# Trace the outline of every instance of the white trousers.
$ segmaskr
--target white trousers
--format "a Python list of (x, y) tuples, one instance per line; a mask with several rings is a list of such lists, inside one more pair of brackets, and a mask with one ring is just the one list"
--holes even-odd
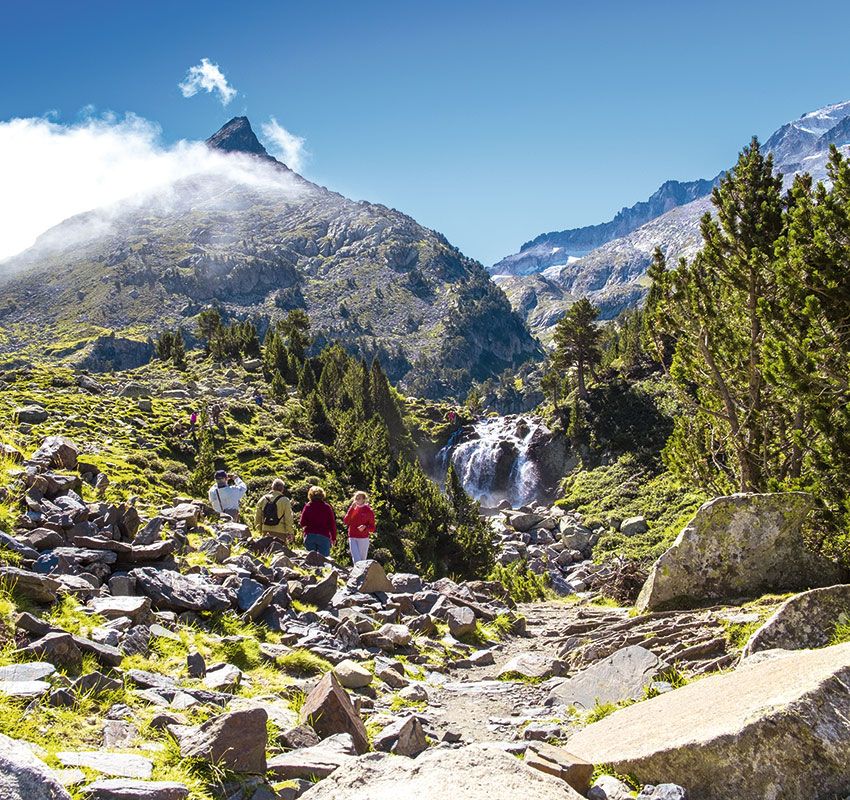
[(348, 541), (353, 564), (367, 559), (369, 545), (370, 541), (368, 537), (364, 538), (356, 538), (350, 537)]

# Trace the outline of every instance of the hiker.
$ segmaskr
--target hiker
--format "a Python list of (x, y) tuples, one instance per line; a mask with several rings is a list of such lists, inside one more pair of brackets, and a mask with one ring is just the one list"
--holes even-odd
[(217, 403), (215, 403), (210, 406), (209, 411), (209, 415), (211, 422), (212, 426), (217, 428), (220, 426), (221, 406)]
[(370, 535), (375, 532), (375, 515), (368, 502), (368, 495), (362, 491), (356, 491), (343, 521), (348, 528), (348, 541), (353, 564), (367, 559), (370, 540)]
[(313, 486), (309, 489), (308, 496), (309, 501), (302, 510), (300, 517), (300, 525), (304, 533), (304, 543), (307, 550), (318, 552), (324, 556), (329, 558), (331, 547), (336, 542), (336, 520), (332, 507), (325, 502), (325, 492), (320, 486)]
[(261, 408), (264, 406), (264, 400), (263, 396), (258, 388), (253, 395), (253, 399), (256, 405)]
[(215, 482), (208, 492), (209, 503), (215, 511), (228, 516), (236, 523), (239, 519), (239, 505), (248, 488), (240, 478), (223, 470), (219, 470), (214, 474)]
[(271, 485), (271, 492), (263, 496), (258, 503), (255, 513), (255, 523), (261, 535), (268, 534), (280, 539), (287, 545), (291, 545), (294, 537), (293, 515), (290, 500), (285, 494), (285, 482), (280, 479), (275, 479)]
[(197, 412), (193, 409), (190, 415), (190, 433), (194, 434), (196, 428), (198, 416)]

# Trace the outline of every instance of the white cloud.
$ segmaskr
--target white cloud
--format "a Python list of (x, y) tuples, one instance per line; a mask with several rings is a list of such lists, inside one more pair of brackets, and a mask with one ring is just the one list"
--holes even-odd
[[(121, 118), (109, 114), (70, 125), (43, 118), (18, 118), (0, 123), (0, 172), (3, 190), (0, 195), (0, 261), (29, 247), (44, 231), (70, 217), (93, 209), (106, 208), (130, 199), (139, 204), (149, 203), (154, 192), (159, 203), (169, 196), (167, 187), (180, 179), (198, 175), (221, 175), (238, 182), (277, 192), (293, 193), (293, 182), (287, 175), (254, 158), (211, 150), (202, 143), (182, 141), (168, 147), (161, 145), (159, 125), (131, 114)], [(98, 224), (107, 226), (111, 215), (109, 211), (98, 215)]]
[(237, 90), (229, 83), (218, 65), (213, 63), (208, 58), (202, 58), (200, 64), (190, 67), (184, 80), (178, 85), (184, 97), (190, 97), (203, 90), (209, 93), (218, 92), (222, 105), (226, 105), (237, 95)]
[(261, 132), (272, 154), (284, 163), (295, 172), (300, 172), (308, 154), (305, 147), (305, 139), (290, 132), (280, 125), (274, 117), (270, 117), (269, 121), (262, 125)]

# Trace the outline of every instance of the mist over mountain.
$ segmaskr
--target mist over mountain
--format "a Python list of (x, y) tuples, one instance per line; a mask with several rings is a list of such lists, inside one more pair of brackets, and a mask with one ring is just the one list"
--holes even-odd
[(299, 307), (309, 314), (318, 342), (335, 339), (364, 357), (378, 356), (391, 376), (423, 394), (437, 395), (464, 391), (472, 379), (484, 379), (536, 356), (538, 346), (481, 265), (463, 255), (440, 235), (398, 211), (376, 204), (354, 201), (307, 181), (267, 154), (245, 117), (234, 118), (206, 142), (225, 166), (189, 175), (152, 191), (73, 217), (44, 233), (30, 249), (0, 265), (0, 324), (10, 332), (3, 347), (13, 349), (34, 341), (48, 342), (65, 356), (84, 361), (106, 336), (140, 340), (177, 325), (191, 334), (197, 313), (213, 305), (228, 319), (253, 319), (262, 333), (269, 321)]
[[(601, 310), (601, 319), (611, 319), (625, 308), (640, 302), (647, 289), (646, 272), (656, 245), (674, 262), (680, 257), (691, 258), (700, 247), (699, 218), (711, 209), (710, 192), (722, 176), (722, 172), (713, 179), (687, 182), (666, 181), (648, 200), (622, 210), (611, 221), (597, 225), (542, 234), (525, 243), (518, 253), (506, 257), (489, 268), (533, 330), (544, 339), (549, 335), (546, 330), (557, 321), (574, 299), (587, 295)], [(850, 100), (805, 113), (798, 119), (783, 125), (766, 140), (762, 147), (773, 154), (776, 170), (784, 175), (787, 187), (797, 173), (808, 172), (817, 180), (824, 180), (830, 145), (835, 145), (846, 151), (850, 146)], [(566, 299), (552, 304), (552, 284), (563, 290)], [(540, 295), (536, 273), (542, 274), (548, 283)], [(504, 275), (517, 276), (508, 280)]]

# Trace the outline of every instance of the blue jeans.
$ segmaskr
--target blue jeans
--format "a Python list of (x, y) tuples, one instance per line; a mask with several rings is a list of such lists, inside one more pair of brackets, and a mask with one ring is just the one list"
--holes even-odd
[(305, 548), (309, 551), (316, 551), (326, 557), (330, 557), (331, 543), (331, 539), (321, 534), (307, 533), (304, 540)]

